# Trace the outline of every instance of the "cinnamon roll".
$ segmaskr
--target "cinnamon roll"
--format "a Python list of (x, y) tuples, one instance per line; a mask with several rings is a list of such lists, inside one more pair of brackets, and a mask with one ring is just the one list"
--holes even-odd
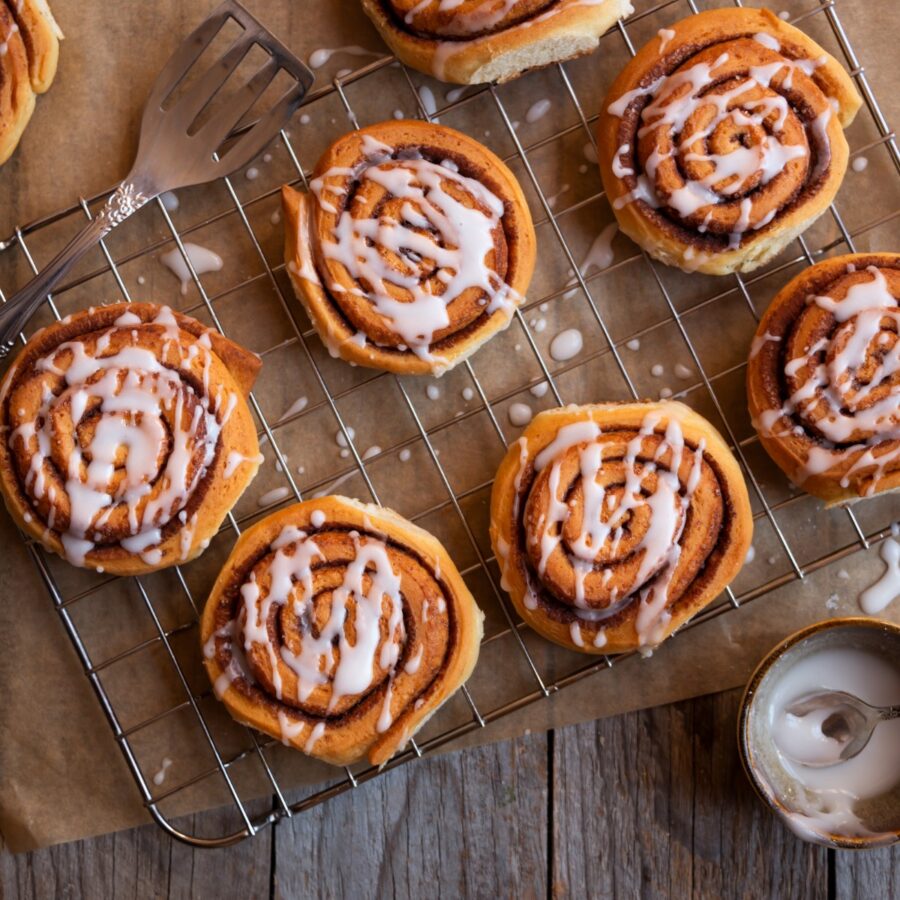
[(59, 41), (63, 36), (45, 0), (6, 0), (0, 3), (0, 164), (4, 163), (14, 151), (33, 113), (36, 94), (44, 93), (52, 82), (57, 68)]
[(718, 274), (751, 271), (775, 256), (828, 208), (840, 185), (847, 166), (848, 148), (843, 132), (862, 103), (850, 78), (836, 60), (802, 32), (766, 10), (737, 8), (709, 10), (660, 31), (627, 65), (606, 96), (598, 127), (598, 153), (604, 185), (622, 230), (658, 260), (691, 271)]
[(770, 456), (797, 486), (833, 505), (900, 488), (900, 253), (849, 254), (828, 259), (803, 271), (777, 294), (761, 321), (750, 354), (747, 377), (749, 410), (761, 441)]
[(509, 450), (495, 477), (491, 505), (491, 537), (503, 584), (524, 621), (542, 635), (563, 646), (586, 653), (618, 653), (637, 649), (648, 652), (718, 595), (739, 572), (752, 541), (752, 517), (746, 487), (736, 460), (711, 424), (681, 403), (671, 401), (571, 406), (539, 413)]
[(372, 764), (383, 765), (468, 678), (477, 660), (484, 618), (446, 551), (434, 537), (389, 510), (335, 495), (294, 505), (260, 521), (241, 536), (213, 588), (202, 617), (201, 632), (206, 668), (216, 693), (236, 719), (321, 760), (343, 766), (367, 756)]
[(413, 121), (393, 121), (371, 126), (338, 139), (319, 161), (307, 195), (284, 187), (285, 251), (291, 282), (330, 353), (357, 364), (405, 374), (441, 374), (467, 357), (492, 335), (507, 326), (528, 287), (535, 261), (535, 233), (526, 200), (512, 173), (494, 154), (466, 135), (442, 126)]
[(140, 574), (190, 560), (202, 551), (257, 470), (260, 460), (254, 423), (245, 400), (259, 368), (259, 358), (192, 319), (159, 305), (126, 303), (83, 310), (36, 333), (11, 365), (0, 387), (0, 491), (17, 525), (43, 545), (75, 565), (120, 575)]
[(395, 55), (407, 65), (446, 82), (465, 84), (508, 81), (529, 70), (590, 53), (597, 47), (600, 37), (618, 20), (634, 11), (629, 0), (362, 0), (363, 8)]

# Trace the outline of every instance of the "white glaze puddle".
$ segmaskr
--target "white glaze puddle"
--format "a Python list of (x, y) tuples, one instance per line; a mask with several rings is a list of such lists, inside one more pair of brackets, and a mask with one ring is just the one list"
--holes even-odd
[(857, 800), (874, 798), (893, 788), (900, 780), (900, 720), (879, 723), (866, 747), (855, 758), (823, 768), (816, 768), (796, 762), (792, 757), (827, 760), (835, 758), (842, 747), (821, 733), (822, 714), (797, 720), (786, 711), (798, 698), (822, 690), (839, 690), (848, 692), (873, 705), (900, 704), (900, 669), (883, 658), (863, 650), (846, 647), (831, 647), (814, 652), (790, 666), (780, 677), (772, 692), (767, 718), (781, 766), (797, 785), (796, 795), (788, 802), (795, 808), (788, 822), (801, 836), (820, 835), (831, 831), (850, 836), (863, 836), (871, 833), (853, 811)]
[(328, 62), (334, 55), (342, 55), (365, 56), (379, 58), (384, 54), (378, 52), (369, 50), (360, 46), (354, 45), (347, 45), (342, 47), (332, 48), (318, 48), (311, 53), (308, 59), (308, 63), (311, 68), (316, 69), (320, 68)]
[(861, 593), (859, 600), (860, 608), (869, 615), (876, 615), (883, 610), (900, 595), (900, 544), (894, 538), (888, 538), (881, 543), (880, 556), (886, 567), (885, 571), (878, 581)]
[(266, 507), (280, 502), (287, 498), (291, 493), (290, 488), (286, 486), (282, 486), (273, 489), (265, 493), (259, 497), (257, 503), (260, 508)]
[(172, 765), (172, 760), (166, 756), (162, 761), (160, 768), (153, 776), (153, 781), (154, 785), (159, 786), (164, 783), (168, 770)]
[(617, 223), (611, 223), (600, 232), (594, 240), (588, 252), (582, 261), (579, 270), (582, 276), (587, 276), (592, 270), (603, 270), (609, 267), (614, 259), (614, 253), (612, 247), (612, 243), (618, 229)]
[(578, 355), (581, 351), (583, 346), (583, 338), (581, 332), (577, 329), (573, 328), (562, 331), (554, 337), (550, 345), (550, 353), (552, 358), (557, 361), (566, 361), (571, 359)]
[(304, 410), (308, 404), (308, 399), (305, 395), (299, 397), (289, 405), (278, 419), (276, 424), (280, 423)]
[(526, 403), (517, 402), (510, 405), (508, 409), (508, 417), (511, 424), (516, 427), (523, 427), (529, 423), (533, 417), (533, 411)]
[(532, 124), (543, 118), (549, 111), (552, 105), (552, 101), (548, 98), (542, 98), (533, 103), (526, 112), (525, 119), (527, 123)]
[[(224, 267), (222, 258), (208, 248), (189, 242), (184, 242), (184, 249), (198, 277), (206, 273), (220, 270)], [(160, 260), (175, 276), (181, 282), (181, 293), (186, 295), (188, 286), (193, 279), (182, 252), (176, 247), (161, 255)]]
[(437, 111), (437, 103), (433, 92), (430, 87), (426, 85), (421, 85), (418, 90), (419, 97), (423, 108), (429, 119), (434, 123), (438, 123), (439, 121), (435, 114)]

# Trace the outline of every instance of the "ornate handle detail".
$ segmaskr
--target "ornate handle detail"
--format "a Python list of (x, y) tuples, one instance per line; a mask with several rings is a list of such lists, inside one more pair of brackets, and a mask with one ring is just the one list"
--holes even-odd
[(143, 193), (132, 181), (125, 181), (111, 194), (101, 212), (85, 226), (36, 277), (11, 298), (0, 310), (0, 358), (5, 357), (14, 346), (18, 335), (39, 306), (58, 282), (88, 250), (94, 246), (115, 227), (148, 202), (154, 195)]

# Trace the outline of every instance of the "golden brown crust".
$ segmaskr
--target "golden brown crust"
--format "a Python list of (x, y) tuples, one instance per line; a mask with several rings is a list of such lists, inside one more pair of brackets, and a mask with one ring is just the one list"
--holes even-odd
[[(330, 353), (357, 364), (403, 374), (440, 374), (472, 354), (486, 339), (507, 326), (516, 306), (523, 301), (533, 270), (536, 252), (535, 233), (525, 197), (513, 174), (492, 152), (464, 134), (445, 127), (417, 121), (393, 121), (374, 125), (338, 139), (316, 166), (311, 193), (303, 194), (286, 186), (282, 193), (285, 224), (285, 256), (292, 285)], [(336, 229), (341, 222), (359, 228), (380, 223), (404, 250), (398, 254), (378, 241), (379, 265), (387, 266), (387, 293), (405, 303), (401, 310), (424, 303), (408, 303), (410, 292), (399, 284), (410, 275), (425, 287), (424, 302), (448, 292), (447, 282), (465, 267), (452, 242), (461, 240), (452, 225), (441, 231), (442, 210), (423, 202), (395, 197), (389, 185), (377, 183), (370, 173), (392, 175), (420, 164), (429, 164), (442, 180), (439, 189), (469, 210), (481, 210), (479, 221), (494, 222), (482, 266), (492, 279), (492, 290), (483, 290), (477, 283), (465, 287), (446, 305), (448, 325), (434, 331), (417, 346), (411, 346), (398, 325), (375, 307), (371, 285), (353, 276), (337, 249)], [(410, 206), (432, 218), (424, 229), (406, 221)], [(452, 258), (443, 264), (430, 258), (442, 253)], [(405, 245), (413, 243), (420, 252), (414, 259)], [(498, 203), (499, 214), (485, 204)], [(420, 184), (415, 171), (411, 181)]]
[[(865, 253), (832, 257), (806, 269), (781, 289), (762, 317), (751, 349), (747, 373), (748, 404), (752, 421), (768, 454), (794, 483), (830, 505), (900, 489), (900, 373), (885, 365), (897, 352), (900, 327), (900, 253)], [(885, 297), (893, 297), (893, 304), (885, 301), (883, 317), (860, 307), (859, 314), (870, 317), (871, 337), (852, 359), (845, 355), (853, 337), (868, 329), (859, 316), (838, 317), (811, 298), (828, 297), (840, 303), (851, 289), (871, 285), (875, 277), (884, 278)], [(846, 440), (836, 443), (827, 439), (828, 430), (843, 421), (852, 424)], [(803, 390), (812, 382), (814, 364), (823, 375), (814, 391)], [(793, 395), (808, 395), (808, 400), (791, 401)], [(872, 414), (878, 404), (887, 414)]]
[[(842, 126), (848, 126), (862, 102), (848, 73), (813, 40), (766, 9), (715, 9), (684, 19), (650, 40), (624, 68), (604, 100), (598, 125), (598, 154), (603, 182), (622, 230), (652, 255), (670, 265), (711, 274), (752, 271), (775, 255), (825, 211), (839, 188), (847, 166), (848, 149)], [(708, 123), (716, 97), (727, 98), (728, 112)], [(749, 160), (730, 172), (742, 153)], [(685, 98), (689, 92), (695, 96), (688, 109)]]
[[(618, 653), (653, 647), (709, 603), (726, 587), (742, 566), (752, 539), (752, 517), (745, 484), (738, 464), (720, 435), (706, 420), (682, 404), (670, 401), (572, 406), (540, 413), (510, 448), (495, 477), (491, 505), (491, 539), (506, 589), (523, 620), (545, 637), (565, 647), (587, 653)], [(595, 473), (585, 482), (584, 471)]]
[(496, 15), (498, 5), (490, 0), (465, 0), (450, 10), (441, 10), (436, 2), (428, 6), (416, 0), (362, 0), (363, 8), (395, 55), (409, 66), (446, 82), (464, 84), (511, 80), (526, 71), (592, 52), (597, 47), (600, 37), (618, 20), (634, 11), (629, 0), (599, 0), (590, 4), (577, 0), (520, 0), (512, 6), (504, 4)]
[[(140, 574), (190, 560), (201, 553), (259, 467), (259, 451), (254, 423), (245, 399), (260, 366), (259, 358), (193, 319), (154, 304), (124, 303), (83, 310), (36, 333), (11, 365), (0, 388), (0, 488), (7, 507), (19, 527), (50, 550), (84, 567), (119, 575)], [(101, 450), (112, 455), (108, 469), (91, 470), (107, 462), (95, 458)], [(120, 436), (114, 439), (96, 438), (104, 426)], [(185, 488), (172, 488), (172, 481), (183, 477)], [(71, 471), (73, 453), (77, 453), (77, 475)], [(105, 365), (101, 361), (115, 357), (117, 363)], [(153, 525), (142, 520), (144, 515), (153, 516)], [(84, 530), (76, 523), (86, 516)], [(146, 545), (137, 536), (148, 535)]]
[[(372, 764), (383, 765), (468, 678), (477, 660), (484, 618), (450, 558), (437, 539), (391, 511), (337, 495), (298, 503), (264, 519), (243, 533), (214, 585), (202, 616), (201, 633), (206, 669), (217, 694), (236, 719), (326, 762), (344, 766), (367, 756)], [(299, 660), (334, 626), (334, 636), (323, 651), (335, 655), (305, 670)], [(279, 595), (272, 573), (289, 571), (295, 587), (289, 597)], [(365, 619), (368, 594), (377, 604), (372, 619)], [(370, 648), (356, 661), (351, 653), (365, 645)], [(347, 686), (356, 675), (363, 679), (339, 692), (338, 681)], [(307, 676), (312, 670), (323, 673), (314, 685)], [(352, 568), (368, 552), (363, 572)], [(338, 602), (343, 584), (349, 592)], [(242, 652), (232, 653), (236, 640)]]
[(54, 77), (57, 65), (60, 33), (45, 0), (24, 0), (20, 2), (0, 2), (0, 124), (0, 164), (6, 161), (14, 151), (34, 110), (35, 95), (47, 91)]

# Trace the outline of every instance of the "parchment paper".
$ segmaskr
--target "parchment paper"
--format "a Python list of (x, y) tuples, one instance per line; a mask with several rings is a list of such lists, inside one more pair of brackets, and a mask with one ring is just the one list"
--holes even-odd
[[(148, 820), (137, 790), (28, 553), (5, 513), (0, 516), (0, 623), (5, 647), (0, 657), (0, 828), (8, 847), (20, 851), (133, 826)], [(66, 34), (57, 83), (42, 99), (17, 155), (0, 171), (0, 232), (114, 183), (130, 165), (143, 98), (174, 45), (214, 4), (211, 0), (185, 5), (174, 0), (101, 6), (56, 0), (52, 5)], [(675, 637), (648, 659), (633, 658), (449, 745), (458, 748), (739, 686), (773, 643), (812, 620), (859, 613), (856, 597), (884, 569), (875, 551), (860, 552)], [(300, 396), (309, 397), (309, 411), (279, 428), (278, 439), (304, 491), (327, 487), (349, 468), (332, 442), (337, 427), (283, 310), (225, 188), (215, 185), (183, 192), (173, 219), (182, 231), (218, 212), (222, 218), (188, 236), (225, 256), (224, 270), (202, 277), (227, 332), (265, 356), (257, 395), (272, 422)], [(313, 337), (308, 343), (362, 451), (376, 444), (393, 450), (373, 459), (369, 469), (379, 498), (442, 537), (488, 614), (488, 636), (503, 629), (501, 610), (420, 441), (395, 382), (331, 360)], [(470, 379), (458, 369), (440, 381), (440, 401), (425, 398), (425, 380), (404, 382), (426, 427), (448, 422), (433, 438), (482, 553), (487, 554), (487, 483), (503, 451), (486, 414), (460, 397)], [(743, 398), (743, 369), (732, 370), (745, 355), (754, 321), (737, 291), (690, 311), (734, 283), (659, 268), (739, 440), (751, 436)], [(617, 340), (640, 331), (642, 350), (625, 360), (638, 391), (654, 396), (663, 385), (648, 372), (652, 363), (692, 363), (646, 266), (626, 239), (618, 236), (613, 267), (591, 283), (591, 293)], [(383, 47), (354, 1), (248, 2), (248, 6), (304, 58), (313, 48), (357, 45), (379, 51)], [(116, 581), (68, 607), (97, 663), (156, 635), (143, 600), (133, 585)], [(100, 674), (124, 728), (186, 700), (158, 642), (103, 669)], [(891, 0), (842, 0), (836, 5), (890, 122), (900, 121), (895, 70), (897, 27)], [(188, 708), (132, 736), (132, 746), (149, 783), (166, 756), (173, 761), (156, 795), (210, 768), (213, 762)], [(579, 121), (552, 69), (500, 89), (528, 145)], [(529, 154), (542, 185), (562, 209), (599, 192), (599, 178), (583, 157), (584, 132), (576, 129)], [(900, 208), (900, 185), (882, 145), (866, 150), (867, 170), (848, 174), (837, 205), (851, 230)], [(854, 541), (848, 517), (806, 498), (779, 509), (778, 519), (803, 563)], [(189, 603), (172, 572), (145, 579), (148, 595), (197, 694), (206, 689)], [(536, 688), (512, 635), (487, 642), (470, 689), (482, 711)], [(473, 365), (490, 398), (505, 394), (539, 372), (520, 329), (514, 326), (477, 355)], [(400, 112), (416, 114), (415, 100), (397, 68), (346, 89), (363, 125)], [(627, 392), (607, 353), (598, 353), (557, 378), (569, 402), (624, 398)], [(605, 38), (598, 53), (568, 68), (587, 115), (593, 115), (611, 78), (627, 58), (621, 40)], [(190, 309), (200, 301), (193, 286), (184, 297), (154, 253), (120, 265), (131, 294)], [(312, 122), (292, 125), (292, 138), (307, 168), (348, 123), (337, 97), (308, 109)], [(754, 556), (733, 586), (739, 595), (791, 569), (769, 522), (758, 519)], [(278, 746), (266, 755), (291, 800), (341, 773)], [(445, 116), (445, 123), (465, 129), (507, 157), (513, 148), (488, 94)], [(599, 350), (604, 347), (587, 302), (579, 295), (527, 314), (547, 321), (533, 336), (542, 347), (563, 327), (580, 327)], [(149, 209), (110, 237), (110, 251), (119, 260), (169, 235), (158, 211)], [(540, 264), (530, 296), (540, 297), (566, 282), (568, 263), (547, 224), (539, 226)], [(584, 254), (612, 214), (599, 199), (559, 219), (576, 254)], [(256, 178), (236, 175), (235, 190), (245, 201), (294, 176), (284, 147), (275, 147)], [(228, 792), (215, 776), (161, 804), (170, 817), (229, 802)], [(585, 665), (586, 657), (560, 651), (524, 630), (523, 637), (545, 679), (551, 680)], [(281, 259), (275, 195), (247, 207), (270, 264)], [(108, 272), (58, 296), (62, 312), (120, 297)], [(198, 606), (232, 540), (225, 534), (185, 574)], [(253, 750), (231, 770), (243, 799), (272, 794)], [(792, 493), (755, 443), (746, 446), (750, 464), (772, 504)], [(226, 755), (249, 745), (215, 700), (201, 707)], [(267, 462), (235, 513), (252, 516), (262, 493), (284, 483), (269, 452)], [(897, 500), (882, 498), (856, 506), (865, 531), (886, 527), (900, 513)], [(33, 237), (28, 246), (42, 263), (80, 223), (72, 218)], [(857, 238), (858, 250), (897, 249), (900, 232), (893, 217)], [(68, 599), (101, 582), (52, 559), (48, 562)], [(0, 285), (8, 295), (28, 277), (20, 253), (0, 254)], [(630, 31), (638, 44), (688, 11), (675, 6), (636, 24)], [(751, 283), (751, 300), (759, 312), (795, 267)], [(468, 720), (470, 712), (458, 696), (422, 736)], [(865, 147), (879, 137), (865, 109), (848, 134), (852, 149)], [(523, 392), (493, 404), (508, 440), (516, 435), (505, 416), (507, 403), (523, 399), (537, 409), (552, 404)], [(685, 399), (720, 425), (718, 413), (694, 378)], [(838, 236), (834, 222), (825, 218), (806, 235), (813, 249)], [(839, 55), (822, 13), (801, 25)], [(545, 95), (557, 101), (545, 118), (528, 125), (525, 110)], [(338, 54), (320, 70), (320, 82), (363, 59)], [(341, 492), (372, 499), (358, 474), (340, 485)], [(513, 162), (539, 220), (544, 218), (525, 170)], [(104, 263), (98, 251), (75, 274), (88, 275)], [(444, 104), (447, 88), (416, 76)], [(799, 15), (810, 4), (789, 2), (778, 6)], [(413, 459), (401, 464), (394, 449), (408, 445)], [(900, 622), (900, 602), (884, 615)]]

